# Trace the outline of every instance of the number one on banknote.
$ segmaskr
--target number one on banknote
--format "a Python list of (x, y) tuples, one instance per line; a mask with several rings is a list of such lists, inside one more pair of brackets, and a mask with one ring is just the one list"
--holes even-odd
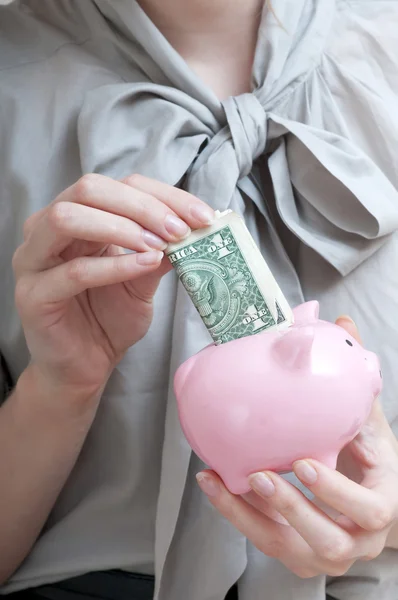
[(166, 253), (215, 343), (220, 344), (275, 328), (286, 328), (293, 323), (293, 314), (291, 309), (242, 219), (231, 210), (223, 213), (216, 212), (216, 221), (205, 229), (195, 231), (181, 243), (168, 245)]

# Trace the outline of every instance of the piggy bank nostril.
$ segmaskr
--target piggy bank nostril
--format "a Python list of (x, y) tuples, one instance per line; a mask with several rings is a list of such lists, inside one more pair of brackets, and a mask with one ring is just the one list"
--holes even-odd
[(382, 379), (383, 379), (382, 371), (380, 368), (379, 372), (381, 380)]

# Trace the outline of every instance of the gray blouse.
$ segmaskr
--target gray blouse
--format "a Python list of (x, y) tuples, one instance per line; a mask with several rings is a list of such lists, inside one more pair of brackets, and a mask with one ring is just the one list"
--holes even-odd
[[(320, 299), (323, 318), (331, 320), (346, 312), (356, 319), (366, 344), (380, 355), (385, 375), (384, 408), (398, 434), (398, 173), (396, 156), (398, 139), (398, 0), (272, 0), (283, 27), (269, 13), (264, 12), (253, 69), (253, 92), (220, 102), (162, 36), (134, 0), (20, 0), (0, 9), (0, 260), (2, 288), (0, 298), (0, 350), (15, 380), (29, 360), (13, 299), (12, 253), (20, 241), (23, 221), (86, 172), (99, 172), (119, 179), (135, 171), (187, 189), (220, 210), (231, 208), (242, 215), (292, 306), (306, 299)], [(130, 350), (111, 377), (83, 451), (33, 551), (2, 592), (9, 592), (94, 570), (116, 568), (156, 573), (156, 600), (222, 600), (230, 586), (239, 579), (240, 600), (324, 600), (326, 579), (300, 580), (276, 561), (261, 554), (212, 509), (197, 487), (193, 476), (203, 467), (186, 442), (180, 429), (172, 387), (173, 374), (180, 363), (209, 342), (208, 334), (184, 290), (171, 272), (164, 279), (155, 300), (155, 319), (146, 338)], [(371, 563), (359, 563), (344, 577), (328, 581), (328, 591), (339, 600), (398, 599), (397, 553), (388, 551)]]

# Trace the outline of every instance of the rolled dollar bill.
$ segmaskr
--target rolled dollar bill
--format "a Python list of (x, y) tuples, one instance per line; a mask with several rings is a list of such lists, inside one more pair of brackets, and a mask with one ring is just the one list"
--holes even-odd
[(286, 328), (294, 322), (293, 313), (289, 305), (242, 219), (231, 210), (221, 213), (217, 211), (215, 222), (207, 228), (195, 231), (185, 240), (177, 244), (170, 244), (166, 250), (166, 254), (175, 269), (182, 284), (185, 288), (215, 343), (220, 344), (275, 328)]

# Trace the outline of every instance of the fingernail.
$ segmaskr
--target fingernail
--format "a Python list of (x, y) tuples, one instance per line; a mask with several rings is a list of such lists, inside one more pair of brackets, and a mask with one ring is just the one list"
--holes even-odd
[(200, 204), (196, 204), (190, 207), (190, 212), (191, 216), (200, 222), (209, 225), (213, 223), (215, 219), (215, 214), (213, 210), (209, 207), (205, 205)]
[(211, 497), (217, 496), (219, 492), (219, 486), (217, 482), (210, 476), (205, 473), (201, 472), (196, 475), (197, 482), (202, 491), (207, 495)]
[(346, 315), (342, 315), (338, 317), (337, 321), (342, 321), (342, 320), (354, 325), (355, 326), (356, 326), (355, 322), (353, 320), (350, 316)]
[(294, 473), (298, 478), (302, 482), (307, 485), (311, 485), (315, 484), (318, 478), (318, 474), (312, 465), (305, 461), (297, 461), (293, 466)]
[(158, 264), (162, 260), (164, 253), (160, 251), (150, 251), (148, 252), (142, 252), (136, 254), (136, 260), (138, 264), (146, 266)]
[(169, 234), (180, 239), (183, 239), (189, 235), (191, 230), (186, 223), (174, 215), (168, 214), (165, 219), (165, 227)]
[(261, 496), (268, 498), (274, 495), (275, 491), (275, 487), (272, 481), (268, 476), (263, 473), (257, 473), (249, 476), (249, 482), (254, 491)]
[(167, 246), (167, 242), (160, 237), (153, 233), (149, 231), (145, 230), (143, 230), (142, 235), (144, 241), (146, 245), (153, 249), (162, 250), (166, 248)]

